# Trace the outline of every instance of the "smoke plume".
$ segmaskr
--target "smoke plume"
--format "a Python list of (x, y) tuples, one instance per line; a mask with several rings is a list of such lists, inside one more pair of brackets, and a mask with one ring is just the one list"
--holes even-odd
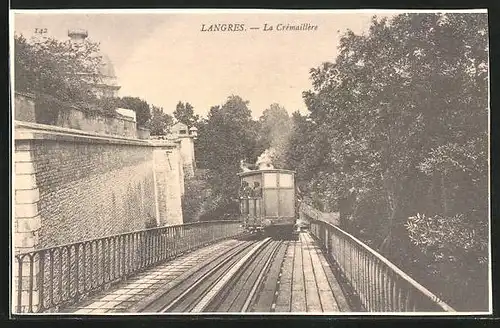
[(268, 144), (270, 145), (259, 157), (256, 164), (258, 165), (270, 166), (280, 168), (285, 168), (289, 167), (287, 160), (287, 154), (291, 137), (294, 129), (293, 119), (288, 114), (286, 109), (277, 104), (272, 104), (269, 109), (265, 110), (261, 119), (262, 129), (261, 133), (262, 137), (266, 139)]
[(259, 169), (274, 169), (273, 160), (273, 156), (274, 158), (275, 151), (273, 148), (269, 148), (264, 151), (258, 158), (255, 165)]

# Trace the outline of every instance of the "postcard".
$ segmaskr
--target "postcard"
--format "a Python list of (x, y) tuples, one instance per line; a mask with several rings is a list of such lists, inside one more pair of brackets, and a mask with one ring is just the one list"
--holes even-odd
[(199, 314), (263, 315), (475, 315), (492, 313), (489, 157), (489, 59), (488, 10), (107, 10), (10, 10), (11, 97), (12, 121), (11, 314), (15, 315), (55, 314), (68, 316), (95, 315)]

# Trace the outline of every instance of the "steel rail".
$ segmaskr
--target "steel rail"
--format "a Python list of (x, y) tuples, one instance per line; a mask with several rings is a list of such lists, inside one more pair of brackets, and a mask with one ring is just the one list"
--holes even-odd
[(210, 291), (204, 295), (202, 299), (198, 302), (192, 310), (192, 312), (197, 313), (201, 313), (213, 300), (222, 290), (226, 285), (238, 272), (249, 259), (259, 250), (265, 246), (269, 243), (271, 239), (269, 237), (259, 242), (242, 258), (225, 273), (212, 287)]
[(15, 255), (17, 263), (13, 264), (16, 269), (13, 273), (14, 279), (13, 291), (15, 302), (13, 312), (22, 313), (57, 311), (62, 307), (69, 306), (86, 298), (90, 295), (128, 278), (137, 273), (193, 250), (221, 240), (242, 235), (242, 230), (239, 221), (213, 221), (209, 222), (200, 222), (164, 227), (159, 227), (135, 231), (46, 248)]
[(137, 305), (130, 308), (134, 312), (146, 312), (150, 313), (157, 312), (161, 312), (161, 309), (165, 307), (165, 303), (164, 299), (170, 294), (173, 293), (187, 282), (193, 280), (197, 280), (200, 273), (213, 270), (212, 264), (215, 262), (230, 258), (236, 255), (247, 247), (252, 244), (252, 242), (246, 241), (226, 249), (220, 249), (221, 252), (216, 255), (215, 258), (210, 258), (195, 266), (189, 269), (178, 277), (169, 282), (164, 288), (161, 288), (149, 295)]
[(282, 242), (277, 242), (273, 247), (273, 249), (269, 257), (260, 272), (257, 279), (254, 284), (241, 310), (243, 313), (247, 312), (249, 308), (252, 301), (253, 300), (258, 288), (260, 287), (265, 275), (266, 275), (277, 253), (283, 242), (281, 241)]
[[(205, 282), (209, 278), (225, 265), (233, 260), (233, 257), (243, 252), (247, 249), (256, 243), (248, 243), (241, 248), (232, 253), (230, 252), (226, 253), (224, 258), (215, 266), (211, 268), (200, 277), (198, 277), (195, 283), (191, 285), (172, 301), (167, 305), (162, 308), (158, 311), (163, 313), (168, 312), (175, 307), (184, 300), (185, 300), (188, 295), (199, 286)], [(206, 265), (205, 265), (196, 271), (198, 272), (202, 271), (208, 267), (213, 261)], [(219, 261), (219, 258), (215, 259)], [(192, 277), (195, 273), (189, 277)]]

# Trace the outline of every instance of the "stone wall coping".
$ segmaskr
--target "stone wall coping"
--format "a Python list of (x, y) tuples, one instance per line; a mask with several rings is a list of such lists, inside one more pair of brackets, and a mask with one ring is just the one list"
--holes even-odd
[[(135, 123), (136, 121), (132, 118), (119, 113), (115, 111), (113, 115), (104, 115), (98, 114), (95, 116), (97, 119), (101, 119), (112, 118), (124, 121), (126, 121)], [(73, 104), (58, 100), (54, 98), (57, 101), (65, 105), (67, 110), (68, 109), (75, 110), (82, 113), (86, 115), (91, 114), (93, 110), (87, 111)], [(15, 96), (16, 98), (20, 96), (31, 99), (31, 100), (36, 101), (36, 97), (33, 93), (15, 91)]]
[(166, 141), (159, 143), (149, 140), (139, 139), (109, 135), (105, 135), (97, 133), (42, 124), (14, 120), (14, 134), (15, 140), (52, 140), (72, 142), (83, 143), (97, 143), (118, 144), (157, 147), (164, 147), (173, 148), (177, 147), (176, 143), (171, 141)]
[(161, 140), (149, 139), (148, 142), (153, 145), (157, 146), (168, 145), (176, 146), (177, 143), (180, 143), (180, 140)]
[[(114, 118), (120, 120), (136, 123), (136, 121), (130, 117), (124, 115), (115, 111), (116, 115), (115, 117), (111, 116), (109, 117)], [(75, 109), (85, 113), (83, 110), (77, 108)], [(101, 115), (100, 117), (106, 117)]]

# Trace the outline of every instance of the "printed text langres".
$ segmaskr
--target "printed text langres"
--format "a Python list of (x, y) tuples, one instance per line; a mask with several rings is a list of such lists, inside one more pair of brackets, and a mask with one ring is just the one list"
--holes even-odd
[(202, 32), (243, 32), (249, 30), (274, 31), (316, 31), (319, 26), (308, 23), (296, 24), (270, 24), (266, 23), (262, 26), (251, 26), (247, 28), (246, 24), (236, 23), (231, 23), (227, 24), (202, 24), (200, 30)]

